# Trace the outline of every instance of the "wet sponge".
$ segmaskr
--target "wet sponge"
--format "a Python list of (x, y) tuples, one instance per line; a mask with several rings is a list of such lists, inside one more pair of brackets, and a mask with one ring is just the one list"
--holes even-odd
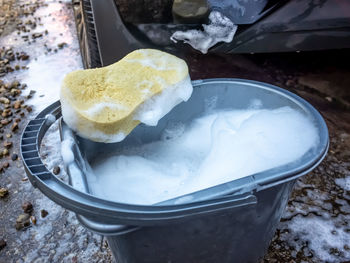
[(159, 119), (161, 118), (180, 102), (188, 100), (192, 92), (192, 87), (185, 61), (167, 53), (151, 49), (141, 49), (130, 53), (121, 60), (109, 66), (101, 68), (74, 71), (66, 75), (61, 86), (60, 97), (63, 118), (69, 127), (81, 136), (97, 142), (118, 142), (124, 139), (140, 122), (150, 125), (157, 125)]

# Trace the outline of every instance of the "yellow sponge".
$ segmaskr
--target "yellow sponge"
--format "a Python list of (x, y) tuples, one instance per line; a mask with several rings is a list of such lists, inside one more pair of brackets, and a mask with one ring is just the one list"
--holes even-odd
[(67, 74), (62, 83), (60, 97), (64, 121), (81, 136), (97, 142), (117, 142), (122, 140), (141, 122), (150, 125), (157, 125), (158, 120), (166, 114), (176, 105), (182, 101), (187, 101), (192, 94), (192, 87), (185, 61), (167, 53), (151, 49), (141, 49), (130, 53), (121, 60), (107, 67), (75, 71)]

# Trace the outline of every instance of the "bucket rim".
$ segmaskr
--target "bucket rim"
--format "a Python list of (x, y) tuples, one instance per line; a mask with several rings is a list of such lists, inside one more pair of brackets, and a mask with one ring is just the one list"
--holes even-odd
[[(180, 220), (231, 207), (238, 207), (257, 204), (251, 192), (265, 189), (277, 184), (293, 180), (316, 167), (323, 159), (327, 153), (329, 142), (327, 126), (320, 113), (310, 104), (302, 98), (291, 92), (267, 83), (256, 81), (232, 78), (216, 78), (212, 79), (196, 80), (191, 82), (195, 88), (210, 84), (224, 83), (231, 84), (241, 84), (270, 90), (290, 99), (314, 116), (319, 126), (321, 132), (318, 150), (309, 161), (302, 165), (283, 173), (281, 172), (272, 178), (267, 178), (263, 174), (279, 167), (235, 180), (246, 187), (234, 187), (233, 181), (212, 187), (217, 189), (217, 195), (211, 196), (209, 200), (200, 200), (195, 202), (179, 204), (163, 202), (158, 205), (137, 205), (114, 202), (107, 200), (82, 192), (63, 182), (50, 172), (41, 161), (39, 152), (42, 139), (48, 129), (52, 125), (45, 116), (52, 113), (57, 120), (61, 117), (60, 102), (58, 101), (48, 107), (38, 114), (36, 118), (28, 123), (22, 134), (21, 141), (21, 154), (25, 170), (32, 184), (39, 189), (52, 200), (66, 208), (90, 219), (105, 223), (135, 225), (152, 225)], [(29, 153), (27, 145), (34, 145), (35, 149)], [(31, 160), (38, 162), (40, 167), (31, 165)], [(204, 193), (209, 188), (199, 191)]]

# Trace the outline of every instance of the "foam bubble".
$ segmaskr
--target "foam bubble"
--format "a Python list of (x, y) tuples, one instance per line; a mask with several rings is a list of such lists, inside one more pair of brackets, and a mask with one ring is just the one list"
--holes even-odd
[(66, 129), (64, 136), (65, 139), (61, 142), (61, 155), (64, 163), (67, 165), (73, 162), (74, 160), (74, 154), (72, 150), (72, 148), (74, 144), (74, 139), (73, 139), (71, 131), (67, 130)]
[(217, 11), (212, 11), (209, 16), (210, 23), (208, 25), (202, 24), (204, 31), (197, 30), (177, 31), (173, 33), (170, 39), (175, 43), (180, 40), (185, 42), (192, 46), (193, 48), (198, 50), (205, 54), (207, 53), (209, 48), (213, 47), (216, 43), (223, 42), (230, 43), (235, 35), (237, 29), (237, 25), (234, 25), (232, 21), (221, 13)]
[(316, 144), (318, 138), (316, 129), (310, 121), (299, 112), (289, 107), (284, 107), (272, 110), (261, 109), (233, 110), (211, 112), (188, 123), (171, 123), (164, 131), (160, 140), (150, 143), (135, 147), (126, 147), (119, 150), (111, 156), (104, 156), (92, 163), (93, 175), (89, 176), (89, 181), (93, 194), (103, 198), (120, 202), (140, 204), (152, 204), (190, 193), (295, 161)]
[(53, 124), (56, 120), (56, 117), (52, 114), (47, 114), (45, 117), (46, 120), (46, 124), (49, 125)]

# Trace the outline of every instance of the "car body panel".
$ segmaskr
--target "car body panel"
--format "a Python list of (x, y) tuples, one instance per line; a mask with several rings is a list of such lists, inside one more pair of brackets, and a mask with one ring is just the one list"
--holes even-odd
[[(214, 7), (227, 15), (233, 14), (239, 9), (228, 12), (225, 8), (230, 3), (243, 3), (251, 6), (246, 6), (244, 14), (249, 14), (249, 16), (243, 16), (235, 22), (241, 23), (231, 43), (219, 43), (210, 49), (208, 53), (245, 53), (268, 52), (286, 52), (343, 48), (350, 48), (350, 0), (300, 0), (272, 2), (260, 0), (254, 1), (247, 1), (225, 0), (221, 2), (217, 0), (210, 0)], [(155, 23), (133, 24), (123, 21), (118, 10), (115, 0), (80, 0), (84, 2), (89, 1), (91, 5), (91, 13), (88, 14), (93, 23), (96, 42), (96, 48), (101, 62), (91, 67), (108, 65), (120, 59), (133, 50), (146, 47), (157, 48), (174, 53), (188, 51), (199, 52), (192, 49), (189, 45), (179, 42), (175, 44), (170, 41), (170, 37), (173, 31), (185, 28), (201, 27), (199, 25), (186, 25), (167, 23)], [(143, 25), (146, 26), (143, 33), (140, 29)], [(154, 28), (154, 34), (150, 30)]]

